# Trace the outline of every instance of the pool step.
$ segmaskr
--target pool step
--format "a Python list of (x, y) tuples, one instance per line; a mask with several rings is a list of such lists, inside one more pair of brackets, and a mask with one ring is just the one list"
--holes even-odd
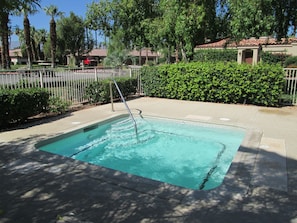
[(150, 127), (148, 123), (142, 119), (138, 118), (140, 119), (136, 119), (137, 127), (137, 132), (135, 131), (134, 124), (130, 119), (125, 120), (120, 122), (113, 125), (112, 126), (107, 132), (108, 143), (106, 147), (109, 148), (129, 147), (135, 144), (146, 142), (154, 137), (154, 134)]

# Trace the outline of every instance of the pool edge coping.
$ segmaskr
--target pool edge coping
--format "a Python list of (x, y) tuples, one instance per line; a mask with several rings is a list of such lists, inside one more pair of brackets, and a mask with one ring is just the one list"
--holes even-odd
[[(150, 187), (156, 191), (152, 192), (151, 189), (149, 195), (158, 196), (158, 191), (162, 191), (162, 199), (172, 199), (177, 201), (175, 202), (186, 204), (198, 202), (202, 199), (212, 200), (214, 202), (220, 200), (224, 197), (240, 199), (248, 195), (251, 189), (251, 185), (252, 175), (257, 155), (259, 151), (259, 146), (263, 133), (262, 131), (255, 129), (249, 129), (237, 125), (208, 122), (177, 119), (189, 122), (204, 123), (209, 124), (220, 125), (245, 129), (246, 133), (235, 155), (223, 181), (221, 185), (214, 189), (208, 190), (197, 190), (189, 189), (145, 178), (99, 166), (94, 165), (58, 155), (48, 153), (47, 154), (55, 157), (55, 159), (62, 160), (69, 159), (80, 166), (86, 166), (90, 165), (97, 171), (101, 171), (102, 175), (99, 177), (91, 173), (90, 178), (97, 180), (101, 180), (105, 177), (106, 182), (110, 183), (142, 193), (147, 193), (146, 188)], [(119, 114), (100, 121), (89, 123), (66, 131), (61, 134), (72, 134), (83, 129), (87, 126), (90, 126), (127, 116), (126, 114)], [(47, 153), (45, 152), (40, 150), (35, 146), (37, 145), (60, 136), (58, 134), (57, 136), (41, 139), (33, 144), (33, 151), (40, 153)], [(39, 161), (46, 161), (42, 159)]]

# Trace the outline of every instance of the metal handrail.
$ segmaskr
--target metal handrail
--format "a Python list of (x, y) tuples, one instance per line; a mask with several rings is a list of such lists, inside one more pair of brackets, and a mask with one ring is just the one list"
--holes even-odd
[(126, 101), (123, 96), (121, 91), (116, 81), (115, 80), (114, 78), (113, 81), (116, 87), (118, 92), (120, 95), (121, 99), (125, 106), (129, 114), (132, 121), (133, 121), (136, 134), (137, 136), (137, 125), (133, 115), (127, 103), (126, 102)]

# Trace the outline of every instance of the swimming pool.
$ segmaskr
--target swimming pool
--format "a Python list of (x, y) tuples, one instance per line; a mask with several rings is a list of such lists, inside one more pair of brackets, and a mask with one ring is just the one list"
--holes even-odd
[(154, 117), (139, 117), (135, 118), (137, 125), (136, 129), (133, 122), (129, 117), (120, 117), (104, 121), (84, 128), (37, 144), (36, 147), (41, 150), (112, 169), (178, 186), (196, 190), (206, 190), (215, 188), (221, 184), (244, 137), (245, 131), (239, 128), (216, 125), (205, 124), (180, 120), (163, 119)]

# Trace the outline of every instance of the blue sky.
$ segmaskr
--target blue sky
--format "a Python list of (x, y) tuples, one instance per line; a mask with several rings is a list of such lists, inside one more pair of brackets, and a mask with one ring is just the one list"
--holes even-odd
[[(85, 18), (85, 14), (87, 10), (87, 4), (91, 4), (93, 1), (98, 2), (95, 0), (41, 0), (41, 8), (37, 8), (39, 12), (33, 15), (29, 15), (29, 18), (31, 26), (33, 26), (37, 29), (44, 29), (49, 30), (49, 25), (50, 17), (46, 15), (43, 9), (45, 7), (50, 5), (54, 5), (58, 7), (59, 11), (60, 11), (64, 12), (64, 16), (68, 17), (71, 11), (75, 13), (75, 14), (84, 18)], [(12, 16), (10, 17), (11, 21), (11, 25), (13, 29), (16, 25), (23, 29), (23, 18), (21, 17)], [(18, 41), (18, 40), (17, 36), (13, 35), (12, 37), (12, 41)]]

